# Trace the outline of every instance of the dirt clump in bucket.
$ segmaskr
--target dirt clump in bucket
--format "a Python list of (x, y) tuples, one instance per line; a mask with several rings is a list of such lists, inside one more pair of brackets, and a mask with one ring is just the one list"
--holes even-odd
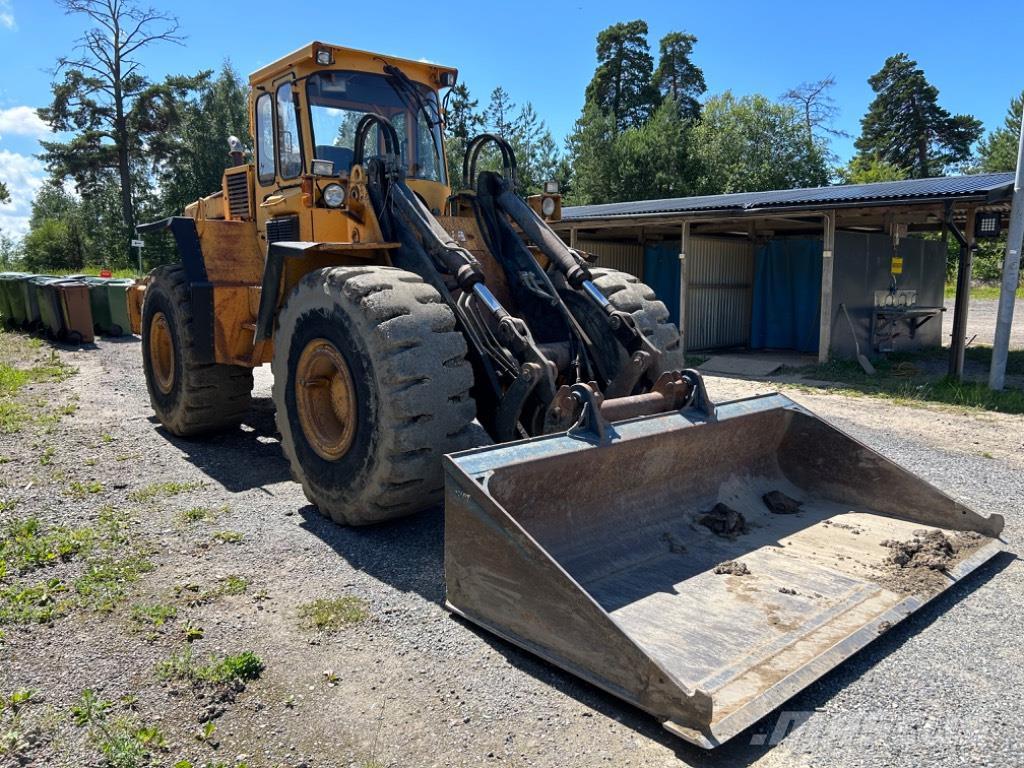
[(732, 575), (741, 576), (750, 574), (749, 568), (743, 563), (739, 561), (727, 560), (717, 565), (714, 569), (714, 573), (720, 575)]
[(775, 490), (765, 494), (761, 498), (772, 514), (791, 514), (799, 512), (802, 502), (796, 500), (779, 491)]
[(739, 512), (729, 507), (723, 503), (719, 502), (708, 512), (699, 517), (697, 522), (707, 528), (717, 536), (732, 539), (741, 534), (747, 533), (748, 529), (744, 516)]
[(911, 540), (886, 540), (880, 543), (891, 551), (884, 562), (882, 571), (875, 578), (888, 588), (904, 594), (926, 594), (938, 591), (949, 582), (944, 573), (961, 561), (972, 551), (983, 545), (987, 538), (975, 532), (959, 532), (951, 537), (936, 529), (919, 529), (914, 531)]
[(914, 531), (913, 538), (906, 541), (888, 539), (882, 542), (882, 546), (888, 547), (891, 551), (885, 561), (899, 567), (926, 568), (933, 570), (944, 570), (955, 556), (957, 551), (953, 541), (940, 531), (935, 529)]

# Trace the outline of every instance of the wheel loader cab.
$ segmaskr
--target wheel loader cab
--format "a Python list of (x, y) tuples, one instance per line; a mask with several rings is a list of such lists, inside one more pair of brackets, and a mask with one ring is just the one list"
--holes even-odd
[[(383, 115), (396, 129), (407, 183), (435, 214), (443, 212), (450, 191), (443, 144), (438, 88), (454, 83), (456, 70), (419, 62), (406, 61), (315, 42), (250, 76), (250, 99), (257, 231), (265, 243), (281, 240), (340, 243), (369, 243), (382, 239), (372, 215), (367, 217), (359, 177), (352, 179), (356, 125), (367, 114)], [(379, 154), (379, 128), (367, 136), (366, 158)]]

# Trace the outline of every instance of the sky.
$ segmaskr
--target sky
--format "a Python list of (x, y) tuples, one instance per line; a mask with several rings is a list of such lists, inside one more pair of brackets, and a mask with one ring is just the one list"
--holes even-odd
[[(1024, 2), (1008, 0), (969, 4), (944, 0), (859, 0), (855, 2), (694, 2), (690, 0), (638, 3), (569, 1), (456, 3), (362, 2), (293, 0), (285, 3), (254, 0), (142, 0), (179, 16), (185, 45), (164, 44), (145, 51), (146, 73), (152, 78), (219, 67), (226, 58), (245, 75), (314, 39), (458, 67), (461, 79), (483, 106), (495, 85), (503, 85), (517, 105), (530, 100), (559, 142), (570, 132), (582, 106), (584, 90), (594, 71), (596, 33), (613, 23), (641, 17), (649, 23), (652, 50), (667, 31), (686, 31), (699, 37), (692, 60), (704, 70), (709, 95), (731, 89), (737, 95), (760, 93), (775, 99), (792, 86), (832, 75), (838, 82), (832, 93), (840, 110), (837, 127), (855, 136), (872, 94), (866, 79), (880, 68), (887, 56), (903, 51), (916, 60), (940, 92), (940, 104), (952, 112), (974, 114), (990, 130), (1000, 126), (1011, 97), (1024, 88), (1019, 42), (1024, 36)], [(39, 138), (50, 135), (33, 110), (48, 103), (55, 62), (85, 30), (83, 18), (65, 16), (53, 0), (0, 0), (0, 174), (14, 197), (13, 205), (0, 206), (0, 230), (20, 236), (26, 229), (31, 197), (46, 175), (37, 155)], [(835, 139), (833, 148), (843, 162), (853, 154), (853, 139)]]

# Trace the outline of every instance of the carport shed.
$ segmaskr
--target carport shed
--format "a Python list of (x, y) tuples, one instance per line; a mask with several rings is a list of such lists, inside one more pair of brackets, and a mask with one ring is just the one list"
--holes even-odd
[[(597, 255), (597, 264), (627, 271), (651, 284), (668, 305), (682, 332), (687, 351), (728, 348), (780, 348), (815, 353), (820, 361), (853, 355), (854, 343), (840, 305), (847, 307), (862, 350), (875, 353), (940, 345), (948, 236), (961, 243), (949, 373), (962, 375), (972, 256), (978, 236), (977, 225), (1003, 227), (1013, 194), (1012, 172), (889, 182), (566, 207), (554, 228), (573, 246)], [(918, 236), (930, 232), (942, 235), (928, 239)]]

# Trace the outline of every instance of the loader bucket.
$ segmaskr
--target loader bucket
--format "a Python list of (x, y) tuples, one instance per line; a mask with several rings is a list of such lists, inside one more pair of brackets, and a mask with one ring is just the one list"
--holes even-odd
[(692, 409), (613, 423), (611, 442), (557, 434), (446, 456), (445, 566), (448, 609), (656, 716), (671, 733), (709, 749), (742, 731), (1000, 551), (1001, 516), (981, 516), (783, 396), (775, 394), (722, 404), (705, 412)]

